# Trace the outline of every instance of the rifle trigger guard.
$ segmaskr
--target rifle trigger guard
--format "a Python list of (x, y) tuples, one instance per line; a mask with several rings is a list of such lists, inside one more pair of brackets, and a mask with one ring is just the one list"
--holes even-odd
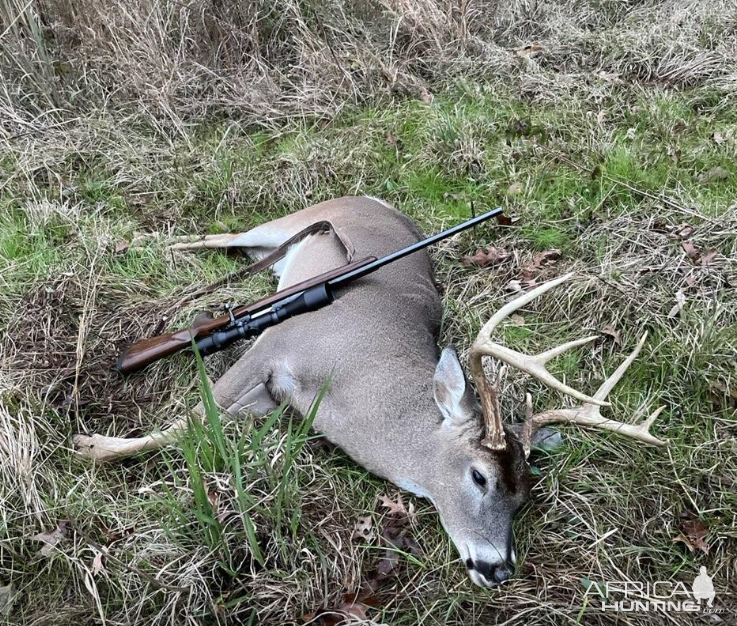
[(234, 327), (237, 326), (237, 321), (234, 315), (232, 306), (228, 306), (227, 308), (227, 312), (229, 317), (230, 322), (230, 326)]

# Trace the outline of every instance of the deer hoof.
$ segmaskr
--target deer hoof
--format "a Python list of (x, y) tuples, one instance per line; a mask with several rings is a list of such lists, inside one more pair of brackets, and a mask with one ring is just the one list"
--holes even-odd
[(87, 435), (77, 434), (72, 437), (74, 451), (78, 456), (100, 462), (112, 460), (120, 456), (120, 440), (116, 438), (99, 435)]

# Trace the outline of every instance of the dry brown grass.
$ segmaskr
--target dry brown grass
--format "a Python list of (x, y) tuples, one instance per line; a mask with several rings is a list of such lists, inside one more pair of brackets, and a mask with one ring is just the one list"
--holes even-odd
[[(387, 518), (376, 497), (395, 491), (315, 440), (301, 447), (285, 422), (265, 434), (262, 457), (252, 451), (244, 456), (262, 565), (249, 548), (237, 493), (227, 467), (210, 467), (185, 447), (100, 469), (78, 462), (69, 450), (69, 433), (82, 429), (133, 436), (169, 421), (198, 398), (194, 365), (183, 358), (160, 363), (144, 376), (122, 379), (110, 367), (125, 342), (155, 332), (172, 303), (239, 266), (238, 259), (169, 254), (165, 244), (172, 235), (242, 229), (331, 196), (358, 192), (383, 196), (413, 216), (428, 233), (465, 216), (471, 201), (478, 207), (501, 203), (521, 219), (517, 226), (453, 240), (434, 252), (447, 308), (442, 340), (463, 347), (539, 251), (560, 246), (563, 255), (540, 279), (574, 268), (581, 278), (566, 294), (546, 298), (523, 311), (524, 325), (504, 327), (504, 339), (520, 349), (537, 350), (611, 325), (620, 335), (621, 345), (608, 338), (558, 364), (558, 373), (589, 390), (615, 365), (644, 329), (651, 330), (651, 342), (614, 397), (614, 411), (627, 420), (640, 405), (667, 404), (657, 431), (674, 442), (665, 453), (567, 428), (568, 447), (534, 462), (540, 473), (533, 502), (519, 523), (520, 576), (494, 593), (471, 588), (431, 506), (418, 501), (410, 530), (424, 551), (421, 559), (402, 558), (395, 576), (384, 582), (373, 618), (384, 623), (667, 624), (692, 622), (655, 615), (617, 616), (582, 607), (582, 580), (691, 580), (699, 565), (707, 565), (726, 606), (737, 587), (734, 404), (737, 340), (737, 178), (736, 81), (737, 9), (732, 2), (497, 2), (408, 0), (364, 2), (93, 2), (0, 0), (0, 588), (11, 582), (17, 595), (7, 621), (28, 624), (300, 623), (300, 616), (358, 589), (376, 565), (380, 545), (351, 540), (355, 519), (369, 514), (379, 529)], [(229, 286), (187, 303), (170, 327), (224, 301), (249, 301), (271, 288), (267, 280)], [(513, 258), (490, 271), (463, 268), (457, 258), (485, 242), (505, 247)], [(226, 516), (221, 535), (214, 540), (197, 509), (195, 470)], [(695, 515), (710, 527), (708, 556), (673, 543), (685, 515)], [(539, 405), (557, 401), (521, 377), (509, 377), (506, 410), (519, 417), (525, 384), (535, 391)], [(41, 557), (34, 537), (65, 520), (71, 524), (51, 557)], [(687, 257), (679, 234), (685, 222), (695, 229), (688, 239), (702, 251), (719, 251), (707, 265)], [(280, 520), (274, 513), (286, 459), (297, 449)], [(228, 441), (254, 440), (250, 421), (226, 425)], [(216, 379), (236, 356), (232, 353), (209, 358), (208, 373)], [(534, 56), (517, 55), (518, 47), (537, 43), (543, 50)], [(687, 298), (682, 312), (669, 316), (680, 290)], [(91, 573), (100, 550), (105, 570)], [(116, 254), (119, 243), (141, 241)], [(207, 439), (190, 443), (206, 453)]]

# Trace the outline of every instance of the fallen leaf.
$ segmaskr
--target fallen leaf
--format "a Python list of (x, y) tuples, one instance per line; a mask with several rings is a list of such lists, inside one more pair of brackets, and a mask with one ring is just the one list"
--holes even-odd
[(105, 571), (103, 560), (103, 552), (97, 551), (93, 560), (91, 568), (93, 575), (97, 575)]
[(674, 538), (672, 542), (683, 542), (691, 553), (697, 549), (700, 550), (705, 554), (709, 553), (709, 546), (705, 540), (709, 532), (709, 527), (707, 523), (698, 519), (690, 519), (681, 523), (680, 527), (681, 533)]
[(373, 577), (373, 580), (378, 582), (389, 576), (399, 563), (399, 555), (402, 552), (418, 557), (422, 556), (422, 551), (419, 545), (410, 534), (410, 530), (407, 527), (394, 524), (387, 526), (383, 531), (381, 535), (382, 542), (387, 548), (382, 559), (380, 559), (376, 565)]
[(676, 296), (676, 303), (668, 313), (668, 318), (673, 318), (677, 316), (681, 311), (686, 302), (686, 297), (682, 289), (677, 291)]
[(116, 245), (114, 250), (116, 254), (121, 254), (125, 252), (130, 246), (130, 243), (126, 241), (121, 241), (116, 244)]
[(713, 134), (713, 141), (719, 145), (721, 145), (726, 141), (726, 137), (724, 133), (717, 131), (716, 130)]
[(683, 543), (690, 552), (694, 552), (694, 546), (690, 542), (688, 538), (684, 534), (680, 533), (672, 539), (672, 543)]
[(705, 266), (709, 266), (717, 255), (719, 253), (715, 250), (710, 250), (702, 254), (700, 261), (701, 265)]
[(383, 558), (377, 563), (373, 580), (380, 581), (389, 576), (397, 565), (399, 561), (397, 552), (393, 550), (386, 550)]
[(398, 493), (396, 502), (387, 496), (381, 495), (379, 497), (381, 506), (388, 509), (388, 515), (393, 515), (408, 518), (408, 513), (402, 500), (401, 493)]
[(11, 608), (15, 595), (13, 587), (14, 585), (10, 584), (6, 586), (0, 586), (0, 616), (5, 617), (9, 615)]
[(551, 250), (544, 251), (534, 256), (532, 262), (534, 268), (541, 269), (544, 267), (553, 265), (558, 260), (561, 258), (561, 251), (558, 249), (549, 249)]
[(611, 325), (606, 325), (600, 332), (603, 334), (608, 336), (612, 338), (614, 342), (617, 346), (621, 346), (621, 337), (619, 332)]
[(434, 100), (434, 95), (428, 91), (424, 89), (420, 97), (420, 99), (426, 104), (431, 104)]
[(496, 247), (492, 246), (485, 249), (478, 248), (473, 255), (467, 255), (461, 258), (462, 264), (467, 267), (473, 265), (483, 268), (502, 263), (511, 257), (511, 253)]
[(720, 166), (715, 166), (699, 176), (699, 182), (703, 183), (707, 183), (711, 182), (725, 179), (729, 177), (729, 172), (724, 168)]
[(507, 291), (518, 292), (522, 291), (522, 287), (521, 282), (520, 280), (512, 280), (507, 283), (506, 287)]
[(523, 189), (521, 184), (519, 183), (512, 183), (508, 188), (506, 193), (511, 196), (520, 194), (521, 193)]
[(351, 539), (358, 539), (362, 541), (370, 542), (374, 540), (376, 536), (373, 527), (373, 522), (371, 516), (366, 516), (362, 517), (359, 517), (355, 524)]
[(32, 538), (45, 544), (38, 553), (45, 557), (50, 556), (57, 544), (65, 538), (67, 537), (68, 527), (69, 522), (66, 520), (61, 520), (55, 529), (49, 533), (39, 533)]
[(681, 246), (689, 258), (695, 262), (699, 260), (701, 256), (700, 250), (694, 245), (692, 241), (688, 240), (682, 242)]
[(372, 589), (367, 589), (355, 594), (343, 594), (342, 602), (338, 607), (333, 609), (323, 608), (313, 612), (305, 614), (301, 618), (305, 623), (318, 624), (325, 626), (337, 626), (356, 622), (369, 623), (366, 611), (370, 608), (375, 607), (379, 605), (378, 597), (370, 595)]
[(543, 46), (537, 43), (526, 45), (516, 49), (515, 52), (518, 57), (525, 58), (533, 58), (537, 56), (542, 53), (544, 49)]
[(399, 550), (417, 557), (421, 557), (423, 553), (419, 545), (410, 534), (409, 528), (393, 525), (385, 528), (382, 537), (387, 544)]
[(514, 218), (510, 217), (503, 213), (496, 215), (496, 220), (499, 225), (504, 226), (513, 226), (517, 222), (519, 218)]
[(669, 229), (664, 222), (659, 219), (655, 218), (650, 221), (648, 225), (649, 229), (659, 233), (665, 233), (669, 231)]

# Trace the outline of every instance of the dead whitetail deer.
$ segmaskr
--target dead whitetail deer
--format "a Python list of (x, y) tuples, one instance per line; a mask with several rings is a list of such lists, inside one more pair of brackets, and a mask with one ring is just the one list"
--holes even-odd
[[(481, 402), (468, 384), (454, 349), (446, 347), (438, 357), (437, 344), (441, 307), (428, 254), (422, 250), (347, 287), (331, 306), (289, 319), (265, 331), (213, 387), (215, 400), (226, 412), (264, 414), (286, 400), (301, 414), (306, 414), (325, 381), (331, 381), (313, 425), (359, 464), (401, 488), (433, 501), (475, 584), (486, 587), (496, 585), (510, 576), (516, 559), (512, 539), (512, 517), (528, 496), (526, 460), (540, 425), (565, 422), (609, 430), (649, 444), (665, 445), (648, 431), (662, 408), (636, 426), (604, 418), (600, 412), (607, 396), (643, 347), (646, 338), (591, 397), (564, 384), (548, 372), (545, 364), (565, 351), (594, 340), (595, 336), (573, 341), (534, 356), (523, 355), (492, 340), (493, 333), (507, 316), (570, 278), (570, 274), (543, 284), (505, 305), (484, 325), (470, 351), (470, 367)], [(311, 235), (290, 249), (286, 257), (274, 267), (281, 289), (346, 263), (346, 252), (340, 237), (348, 238), (360, 254), (382, 255), (417, 241), (420, 235), (414, 221), (381, 201), (365, 197), (330, 200), (240, 234), (211, 236), (193, 244), (175, 246), (183, 249), (239, 247), (259, 259), (314, 222), (327, 219), (337, 232)], [(486, 380), (482, 360), (486, 355), (523, 371), (552, 388), (581, 401), (581, 406), (533, 414), (531, 398), (527, 397), (527, 419), (521, 428), (504, 425), (500, 409), (497, 384)], [(81, 453), (98, 461), (117, 458), (169, 444), (188, 423), (184, 417), (163, 432), (137, 439), (77, 435), (74, 442)]]

